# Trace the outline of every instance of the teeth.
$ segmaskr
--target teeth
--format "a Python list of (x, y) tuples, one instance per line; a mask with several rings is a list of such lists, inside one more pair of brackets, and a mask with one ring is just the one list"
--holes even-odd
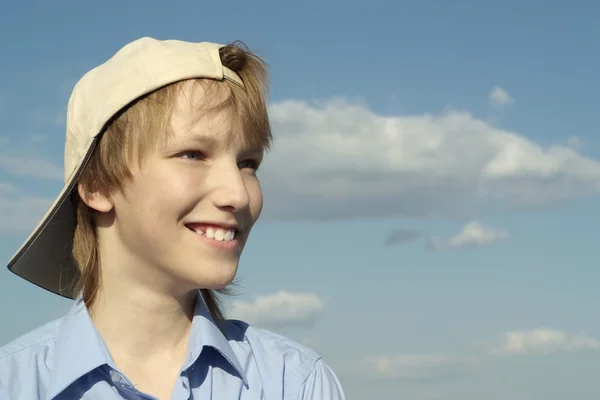
[[(211, 227), (206, 229), (205, 234), (207, 238), (216, 240), (217, 241), (230, 241), (234, 239), (235, 235), (235, 230), (216, 229)], [(202, 234), (202, 231), (197, 231), (198, 234)]]
[(207, 228), (206, 231), (206, 237), (210, 239), (214, 239), (215, 237), (215, 230), (212, 228)]

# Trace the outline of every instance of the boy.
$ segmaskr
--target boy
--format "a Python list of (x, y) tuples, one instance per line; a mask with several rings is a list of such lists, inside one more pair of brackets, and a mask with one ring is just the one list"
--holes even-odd
[(39, 328), (0, 349), (0, 398), (29, 400), (92, 399), (345, 399), (336, 374), (313, 352), (280, 336), (223, 318), (217, 295), (234, 279), (242, 250), (262, 208), (262, 194), (256, 172), (272, 140), (266, 105), (267, 73), (263, 60), (239, 46), (157, 40), (144, 37), (125, 46), (110, 59), (85, 75), (75, 87), (68, 104), (65, 157), (65, 186), (56, 202), (9, 264), (10, 271), (56, 294), (76, 299), (67, 316)]

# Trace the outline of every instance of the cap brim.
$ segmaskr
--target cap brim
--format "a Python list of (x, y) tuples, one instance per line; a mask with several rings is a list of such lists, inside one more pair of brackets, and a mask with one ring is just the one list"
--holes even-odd
[(82, 163), (66, 182), (61, 192), (44, 217), (25, 242), (8, 263), (8, 269), (18, 276), (46, 290), (64, 297), (72, 299), (76, 298), (75, 287), (80, 275), (72, 256), (73, 240), (76, 224), (76, 211), (75, 206), (71, 199), (71, 194), (95, 145), (91, 145), (89, 150)]

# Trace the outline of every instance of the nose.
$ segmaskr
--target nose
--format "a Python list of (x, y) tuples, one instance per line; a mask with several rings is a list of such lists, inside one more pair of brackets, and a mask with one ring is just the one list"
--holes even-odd
[(249, 207), (250, 200), (244, 177), (242, 173), (238, 167), (236, 162), (225, 162), (214, 169), (213, 180), (213, 188), (215, 188), (213, 195), (213, 201), (216, 207), (227, 210), (231, 212), (237, 212)]

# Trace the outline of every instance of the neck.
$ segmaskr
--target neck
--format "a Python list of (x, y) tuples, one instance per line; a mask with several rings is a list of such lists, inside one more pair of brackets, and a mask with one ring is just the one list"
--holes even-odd
[(130, 365), (138, 366), (169, 363), (180, 364), (187, 353), (190, 332), (196, 298), (200, 294), (190, 286), (186, 288), (175, 278), (156, 266), (150, 265), (124, 245), (116, 233), (112, 231), (111, 224), (100, 225), (98, 235), (100, 274), (99, 289), (94, 303), (90, 308), (90, 315), (99, 332), (106, 343), (111, 355), (117, 366)]
[(148, 364), (155, 360), (177, 364), (187, 351), (188, 342), (197, 291), (192, 291), (178, 298), (170, 295), (154, 291), (148, 287), (128, 285), (127, 279), (104, 279), (94, 305), (90, 309), (91, 317), (107, 345), (116, 364)]

